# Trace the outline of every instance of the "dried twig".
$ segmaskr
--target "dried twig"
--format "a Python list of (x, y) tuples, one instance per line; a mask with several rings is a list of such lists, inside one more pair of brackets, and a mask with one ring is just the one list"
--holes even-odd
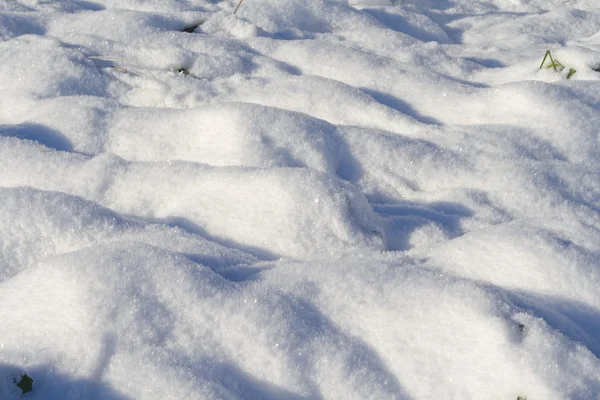
[(243, 2), (245, 0), (240, 0), (237, 5), (233, 13), (234, 14), (236, 14), (240, 6)]

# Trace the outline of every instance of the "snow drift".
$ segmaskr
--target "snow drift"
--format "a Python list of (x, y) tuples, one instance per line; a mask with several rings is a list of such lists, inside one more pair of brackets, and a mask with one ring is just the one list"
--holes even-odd
[[(23, 375), (34, 379), (30, 399), (518, 399), (598, 399), (600, 395), (600, 153), (600, 11), (593, 0), (511, 1), (245, 0), (233, 15), (237, 1), (138, 0), (52, 1), (7, 0), (0, 4), (0, 399), (16, 400), (24, 395)], [(566, 67), (564, 71), (538, 67), (547, 50)]]

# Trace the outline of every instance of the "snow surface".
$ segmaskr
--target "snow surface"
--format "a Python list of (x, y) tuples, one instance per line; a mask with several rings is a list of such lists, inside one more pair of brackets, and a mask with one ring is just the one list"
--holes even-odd
[[(35, 380), (28, 399), (512, 399), (600, 399), (600, 8), (595, 0), (245, 0), (234, 15), (237, 0), (5, 0), (0, 3), (0, 400), (21, 399), (18, 382), (25, 373)], [(562, 72), (538, 67), (547, 49), (566, 67)]]

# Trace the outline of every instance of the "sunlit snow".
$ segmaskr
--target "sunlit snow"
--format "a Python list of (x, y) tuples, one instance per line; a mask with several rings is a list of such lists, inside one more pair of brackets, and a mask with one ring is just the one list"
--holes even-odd
[[(234, 15), (238, 0), (4, 0), (0, 2), (0, 399), (88, 399), (92, 400), (241, 399), (567, 400), (600, 399), (600, 11), (598, 0), (244, 0)], [(25, 374), (33, 380), (31, 393), (20, 384)]]

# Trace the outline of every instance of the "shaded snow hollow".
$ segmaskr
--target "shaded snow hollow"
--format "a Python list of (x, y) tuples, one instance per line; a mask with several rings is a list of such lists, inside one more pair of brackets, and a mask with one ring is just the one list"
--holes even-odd
[[(237, 1), (201, 0), (5, 0), (0, 3), (0, 400), (21, 399), (21, 389), (16, 385), (25, 373), (35, 380), (28, 399), (399, 399), (598, 400), (600, 395), (600, 8), (595, 0), (245, 0), (233, 15)], [(547, 49), (567, 68), (562, 72), (537, 68)], [(566, 80), (570, 67), (578, 72)]]

